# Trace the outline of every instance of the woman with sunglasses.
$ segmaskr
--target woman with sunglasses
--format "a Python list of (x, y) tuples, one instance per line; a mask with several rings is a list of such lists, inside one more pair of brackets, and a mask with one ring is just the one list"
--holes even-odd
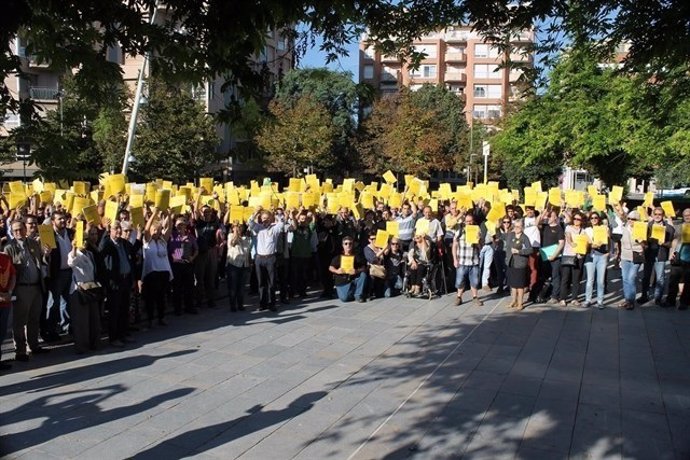
[[(584, 230), (590, 244), (590, 249), (586, 255), (584, 263), (586, 275), (585, 307), (589, 307), (592, 303), (593, 290), (595, 279), (597, 288), (597, 306), (600, 310), (604, 308), (604, 303), (606, 271), (609, 253), (609, 229), (598, 212), (590, 212), (589, 219), (591, 226)], [(596, 241), (595, 234), (600, 231), (604, 231), (606, 236), (605, 241)]]
[(372, 231), (368, 236), (368, 243), (363, 250), (363, 254), (367, 262), (369, 269), (367, 284), (369, 297), (371, 299), (383, 296), (384, 288), (384, 278), (380, 278), (372, 275), (372, 265), (375, 265), (379, 267), (383, 266), (384, 258), (384, 253), (387, 247), (381, 248), (375, 247), (376, 231)]
[(390, 297), (397, 296), (401, 291), (403, 284), (402, 280), (403, 272), (403, 256), (400, 239), (396, 237), (392, 237), (389, 244), (389, 248), (385, 251), (384, 264), (386, 271), (386, 275), (384, 297)]
[(529, 283), (528, 276), (528, 259), (533, 251), (530, 240), (523, 231), (524, 225), (522, 220), (518, 219), (513, 222), (512, 231), (506, 235), (506, 248), (507, 282), (511, 290), (511, 303), (508, 307), (523, 310), (524, 292)]
[(434, 248), (430, 237), (422, 234), (416, 234), (410, 247), (408, 253), (408, 268), (410, 271), (409, 276), (411, 288), (410, 289), (410, 295), (415, 296), (421, 294), (423, 280), (429, 270), (434, 254)]
[(505, 248), (508, 235), (512, 230), (512, 219), (507, 215), (501, 219), (494, 237), (495, 244), (493, 261), (496, 271), (497, 293), (500, 294), (504, 293), (507, 289), (506, 284), (506, 252)]
[(566, 226), (565, 233), (565, 243), (563, 251), (563, 256), (561, 260), (561, 283), (559, 299), (561, 306), (566, 306), (569, 292), (569, 286), (572, 290), (572, 300), (571, 304), (574, 306), (581, 306), (578, 300), (581, 277), (581, 273), (584, 257), (577, 253), (573, 236), (583, 234), (584, 230), (584, 215), (577, 210), (571, 217), (571, 224)]

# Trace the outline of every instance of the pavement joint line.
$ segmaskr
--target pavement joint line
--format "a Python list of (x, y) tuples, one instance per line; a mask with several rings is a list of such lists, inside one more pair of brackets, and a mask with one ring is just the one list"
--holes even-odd
[(501, 299), (484, 317), (480, 322), (475, 325), (465, 338), (456, 345), (446, 356), (418, 385), (398, 406), (384, 421), (380, 423), (376, 429), (369, 435), (365, 441), (361, 443), (359, 447), (348, 456), (347, 460), (352, 460), (369, 442), (406, 404), (424, 385), (450, 358), (473, 334), (496, 309), (500, 306), (504, 299)]

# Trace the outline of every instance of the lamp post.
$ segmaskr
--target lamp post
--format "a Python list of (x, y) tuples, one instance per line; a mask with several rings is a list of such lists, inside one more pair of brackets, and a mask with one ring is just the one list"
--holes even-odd
[[(472, 169), (473, 160), (477, 155), (478, 154), (471, 153), (470, 155), (470, 159), (468, 167), (468, 170), (471, 171)], [(471, 173), (468, 173), (468, 182), (472, 177)], [(475, 171), (475, 175), (476, 177), (476, 173)], [(476, 180), (475, 181), (476, 183)]]
[(17, 159), (21, 159), (23, 163), (23, 179), (25, 183), (27, 178), (26, 175), (26, 162), (30, 157), (30, 152), (31, 146), (29, 142), (22, 140), (17, 141)]

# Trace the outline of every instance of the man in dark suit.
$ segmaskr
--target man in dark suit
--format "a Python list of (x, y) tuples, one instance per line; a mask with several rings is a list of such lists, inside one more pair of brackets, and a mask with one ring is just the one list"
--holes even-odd
[(43, 275), (43, 269), (45, 262), (45, 256), (38, 242), (27, 237), (27, 229), (25, 223), (21, 220), (13, 221), (11, 228), (14, 238), (5, 246), (4, 251), (11, 257), (16, 273), (16, 278), (14, 310), (13, 315), (13, 332), (17, 361), (28, 361), (27, 342), (32, 354), (44, 353), (49, 351), (40, 347), (38, 342), (40, 317), (42, 306), (42, 299), (45, 286)]
[(122, 348), (128, 340), (126, 336), (128, 331), (130, 298), (133, 280), (133, 269), (135, 265), (133, 245), (122, 237), (122, 228), (119, 220), (110, 224), (109, 232), (103, 236), (99, 249), (105, 264), (105, 269), (106, 308), (108, 312), (109, 334), (110, 345)]
[(58, 328), (61, 320), (61, 313), (60, 309), (61, 301), (61, 296), (65, 300), (67, 307), (62, 320), (64, 328), (69, 325), (69, 306), (70, 290), (72, 279), (72, 270), (67, 263), (67, 257), (72, 248), (73, 231), (67, 228), (67, 218), (65, 212), (61, 210), (56, 210), (51, 217), (57, 247), (51, 251), (49, 263), (49, 275), (48, 288), (52, 296), (52, 306), (49, 306), (48, 317), (46, 321), (46, 330), (49, 335), (48, 339), (52, 341), (59, 340)]

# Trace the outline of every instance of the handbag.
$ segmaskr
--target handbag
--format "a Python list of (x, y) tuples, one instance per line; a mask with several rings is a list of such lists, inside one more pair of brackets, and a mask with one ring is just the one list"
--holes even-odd
[(561, 259), (561, 266), (579, 266), (578, 262), (579, 262), (577, 257), (573, 255), (563, 255)]
[(383, 265), (375, 264), (370, 264), (369, 267), (369, 274), (373, 277), (378, 278), (385, 279), (386, 275), (386, 271), (384, 266)]
[(103, 287), (97, 282), (88, 282), (84, 283), (77, 283), (77, 291), (80, 298), (80, 303), (85, 304), (95, 303), (99, 304), (103, 301), (105, 297), (105, 293)]
[(633, 251), (633, 258), (632, 262), (637, 265), (639, 264), (643, 264), (645, 260), (644, 256), (642, 252)]

